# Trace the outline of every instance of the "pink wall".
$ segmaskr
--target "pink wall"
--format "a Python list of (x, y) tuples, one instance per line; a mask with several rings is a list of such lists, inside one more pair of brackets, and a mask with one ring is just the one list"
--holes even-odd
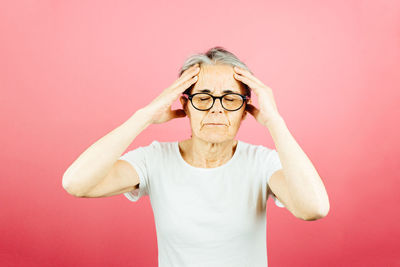
[[(26, 1), (3, 1), (0, 5), (0, 62), (1, 176), (0, 195), (1, 217), (0, 266), (157, 266), (156, 236), (153, 215), (148, 197), (134, 204), (122, 196), (93, 199), (74, 198), (65, 192), (61, 184), (63, 173), (76, 157), (97, 140), (124, 122), (138, 109), (149, 103), (176, 79), (179, 68), (187, 56), (219, 44), (232, 51), (248, 65), (259, 79), (272, 88), (278, 108), (294, 137), (312, 161), (322, 178), (329, 194), (331, 206), (329, 215), (321, 220), (308, 222), (297, 219), (288, 210), (278, 208), (269, 199), (268, 222), (268, 257), (270, 266), (400, 266), (399, 242), (399, 153), (400, 27), (400, 1), (211, 1), (140, 2), (124, 1)], [(190, 137), (188, 118), (149, 127), (137, 137), (129, 149), (148, 144), (153, 140), (174, 141)], [(249, 115), (237, 135), (238, 140), (275, 147), (268, 130)], [(172, 108), (180, 108), (177, 100)]]

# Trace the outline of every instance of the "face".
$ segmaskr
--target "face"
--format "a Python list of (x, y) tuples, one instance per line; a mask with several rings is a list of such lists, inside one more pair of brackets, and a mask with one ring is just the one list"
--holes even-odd
[[(195, 109), (187, 98), (181, 95), (180, 100), (185, 111), (190, 121), (192, 133), (192, 138), (198, 138), (210, 143), (220, 143), (234, 139), (240, 126), (241, 122), (245, 119), (247, 112), (245, 111), (246, 103), (238, 110), (232, 111), (225, 110), (222, 106), (220, 101), (217, 98), (212, 108), (206, 111), (202, 111)], [(234, 78), (234, 71), (232, 65), (202, 65), (198, 75), (198, 79), (193, 88), (191, 94), (199, 93), (206, 89), (210, 91), (208, 93), (214, 96), (219, 96), (226, 94), (225, 90), (230, 90), (235, 93), (245, 95), (245, 88), (243, 84)], [(208, 123), (219, 123), (224, 125), (208, 125)], [(251, 103), (250, 99), (247, 103)]]

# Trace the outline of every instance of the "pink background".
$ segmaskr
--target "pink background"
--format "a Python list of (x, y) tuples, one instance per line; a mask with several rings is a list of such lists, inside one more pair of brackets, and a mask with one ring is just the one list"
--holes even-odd
[[(91, 199), (75, 198), (62, 189), (62, 175), (69, 165), (89, 146), (125, 121), (138, 109), (148, 104), (177, 79), (178, 71), (187, 56), (220, 45), (231, 51), (247, 64), (257, 77), (273, 90), (278, 109), (296, 140), (312, 161), (324, 181), (330, 198), (331, 210), (325, 219), (307, 222), (296, 218), (287, 210), (276, 207), (272, 200), (268, 200), (268, 266), (400, 266), (399, 241), (399, 162), (400, 18), (400, 1), (195, 1), (134, 2), (130, 1), (2, 1), (0, 5), (1, 171), (0, 200), (1, 209), (0, 266), (157, 266), (157, 245), (153, 215), (148, 197), (136, 203), (131, 202), (121, 195), (105, 198)], [(137, 137), (128, 149), (149, 144), (152, 140), (173, 141), (190, 138), (189, 120), (183, 117), (161, 125), (151, 125)], [(237, 139), (274, 148), (274, 144), (268, 130), (249, 115), (237, 135)], [(178, 99), (172, 108), (181, 108)]]

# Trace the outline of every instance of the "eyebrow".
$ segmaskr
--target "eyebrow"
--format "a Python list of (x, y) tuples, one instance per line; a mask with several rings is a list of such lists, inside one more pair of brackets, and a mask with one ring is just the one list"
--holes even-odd
[[(202, 93), (208, 93), (212, 92), (208, 89), (203, 89), (201, 90), (195, 90)], [(223, 93), (239, 93), (240, 95), (240, 92), (238, 92), (230, 90), (224, 90)]]

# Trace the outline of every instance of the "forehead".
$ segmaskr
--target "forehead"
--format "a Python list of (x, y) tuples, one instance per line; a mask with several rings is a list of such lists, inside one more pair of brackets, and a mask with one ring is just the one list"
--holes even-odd
[(216, 93), (227, 93), (231, 92), (243, 94), (245, 93), (245, 89), (242, 83), (235, 79), (233, 76), (235, 73), (232, 65), (202, 65), (200, 71), (198, 75), (198, 80), (193, 87), (192, 94), (201, 92)]

